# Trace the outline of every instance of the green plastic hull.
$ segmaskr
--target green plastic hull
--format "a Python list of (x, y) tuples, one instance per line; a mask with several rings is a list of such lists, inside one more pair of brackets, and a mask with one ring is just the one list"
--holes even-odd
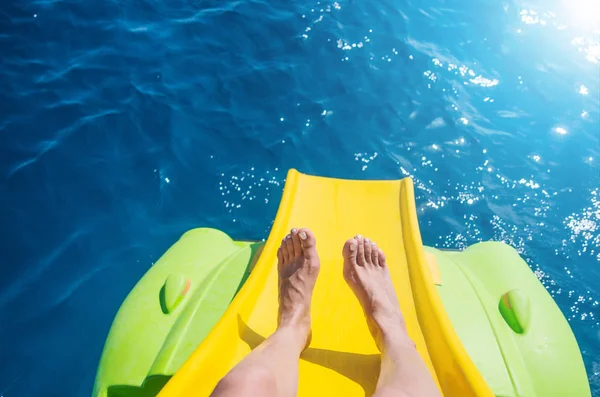
[(427, 247), (427, 251), (435, 255), (441, 275), (441, 284), (437, 287), (446, 310), (464, 346), (496, 396), (509, 397), (524, 397), (528, 396), (559, 397), (565, 396), (590, 397), (591, 393), (580, 350), (568, 322), (552, 298), (528, 266), (514, 249), (504, 243), (486, 242), (476, 244), (463, 251), (442, 251)]
[(209, 332), (225, 310), (247, 276), (251, 262), (261, 244), (244, 242), (236, 242), (220, 231), (212, 229), (195, 229), (188, 232), (160, 258), (136, 285), (125, 300), (116, 316), (106, 341), (99, 365), (93, 392), (93, 397), (138, 397), (155, 396)]
[[(503, 243), (479, 243), (461, 252), (426, 248), (436, 259), (441, 278), (438, 290), (450, 318), (462, 342), (496, 396), (511, 397), (543, 396), (548, 397), (578, 396), (587, 397), (591, 395), (580, 351), (569, 325), (554, 301), (515, 250)], [(194, 229), (186, 234), (164, 254), (136, 285), (120, 308), (109, 333), (100, 362), (92, 397), (146, 397), (155, 396), (215, 325), (247, 277), (263, 243), (236, 242), (220, 231), (212, 229)]]

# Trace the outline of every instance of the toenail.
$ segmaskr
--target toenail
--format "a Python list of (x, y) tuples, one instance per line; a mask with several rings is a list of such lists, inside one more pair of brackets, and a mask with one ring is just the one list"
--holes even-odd
[(365, 242), (368, 243), (370, 242), (370, 239), (369, 238), (365, 238)]
[(357, 247), (357, 245), (353, 243), (352, 242), (349, 246), (350, 251), (355, 251)]
[(298, 231), (296, 230), (298, 229), (294, 228), (290, 230), (292, 231), (291, 232), (294, 234)]
[(372, 242), (372, 247), (376, 248), (377, 246), (378, 245), (374, 242)]
[(363, 236), (359, 234), (355, 236), (355, 238), (360, 240), (361, 238), (362, 240)]
[(306, 232), (303, 231), (299, 233), (299, 235), (302, 240), (306, 240), (307, 239), (307, 235)]
[(291, 236), (289, 233), (288, 235), (286, 235), (285, 239), (288, 240), (292, 237)]

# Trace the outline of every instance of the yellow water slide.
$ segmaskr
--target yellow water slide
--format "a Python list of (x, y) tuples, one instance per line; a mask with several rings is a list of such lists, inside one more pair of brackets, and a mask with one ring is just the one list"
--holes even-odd
[(421, 240), (413, 195), (413, 185), (410, 179), (383, 181), (355, 181), (309, 176), (290, 169), (276, 219), (263, 251), (252, 273), (223, 316), (203, 342), (164, 388), (159, 396), (208, 396), (222, 377), (247, 354), (275, 330), (277, 310), (277, 249), (282, 239), (292, 227), (308, 227), (314, 232), (321, 261), (321, 271), (315, 288), (312, 307), (312, 343), (302, 354), (299, 367), (299, 396), (365, 396), (374, 393), (380, 362), (380, 355), (370, 334), (358, 301), (344, 281), (342, 274), (342, 246), (347, 239), (359, 233), (374, 240), (386, 253), (391, 275), (410, 334), (444, 396), (494, 396), (457, 337), (435, 288), (434, 281)]

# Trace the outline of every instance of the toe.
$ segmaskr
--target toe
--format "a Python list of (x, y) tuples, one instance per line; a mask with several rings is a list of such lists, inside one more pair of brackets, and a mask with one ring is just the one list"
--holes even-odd
[(364, 240), (362, 236), (358, 234), (355, 238), (357, 242), (357, 264), (360, 266), (365, 266), (365, 257)]
[(379, 266), (379, 248), (378, 248), (376, 243), (372, 241), (371, 246), (372, 250), (371, 251), (371, 261), (375, 266)]
[(358, 244), (356, 239), (352, 238), (352, 239), (347, 240), (344, 245), (343, 252), (343, 256), (346, 262), (351, 265), (356, 266), (357, 264), (357, 250)]
[(384, 267), (386, 266), (386, 257), (384, 253), (380, 248), (378, 251), (378, 260), (379, 266)]
[(343, 275), (345, 280), (351, 285), (355, 283), (355, 275), (357, 264), (357, 254), (358, 244), (356, 239), (353, 238), (346, 241), (343, 248), (342, 253), (344, 259), (343, 268)]
[(291, 238), (293, 245), (295, 257), (299, 257), (302, 253), (302, 249), (299, 235), (298, 234), (298, 229), (292, 229), (291, 232)]
[(365, 237), (364, 242), (364, 250), (365, 264), (368, 265), (373, 265), (371, 257), (372, 253), (372, 243), (370, 239)]
[(294, 245), (293, 240), (291, 234), (288, 234), (285, 239), (285, 243), (289, 256), (290, 260), (293, 259), (296, 255), (296, 253), (294, 251)]
[(318, 255), (316, 249), (316, 239), (313, 233), (309, 229), (305, 228), (298, 229), (298, 235), (300, 239), (301, 248), (306, 259), (310, 260), (317, 259)]
[(282, 247), (279, 247), (278, 251), (277, 249), (277, 255), (278, 263), (281, 264), (284, 262), (284, 259)]
[(281, 249), (284, 261), (285, 262), (287, 263), (289, 261), (290, 257), (290, 255), (287, 248), (286, 240), (285, 237), (282, 241), (280, 249)]

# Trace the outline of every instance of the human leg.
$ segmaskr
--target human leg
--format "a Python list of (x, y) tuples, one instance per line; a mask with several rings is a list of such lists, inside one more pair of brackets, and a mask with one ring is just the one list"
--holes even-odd
[(284, 239), (277, 253), (278, 261), (278, 287), (279, 305), (277, 330), (233, 368), (219, 383), (211, 395), (215, 397), (243, 396), (290, 397), (297, 395), (298, 377), (298, 361), (301, 353), (308, 343), (310, 335), (310, 310), (312, 294), (320, 267), (314, 234), (307, 229), (294, 229)]
[(428, 369), (416, 349), (415, 345), (408, 336), (405, 323), (391, 279), (383, 251), (373, 242), (361, 236), (357, 236), (346, 242), (343, 249), (344, 265), (344, 277), (361, 304), (371, 332), (382, 355), (380, 373), (376, 390), (374, 396), (380, 397), (389, 396), (439, 397), (440, 393)]

